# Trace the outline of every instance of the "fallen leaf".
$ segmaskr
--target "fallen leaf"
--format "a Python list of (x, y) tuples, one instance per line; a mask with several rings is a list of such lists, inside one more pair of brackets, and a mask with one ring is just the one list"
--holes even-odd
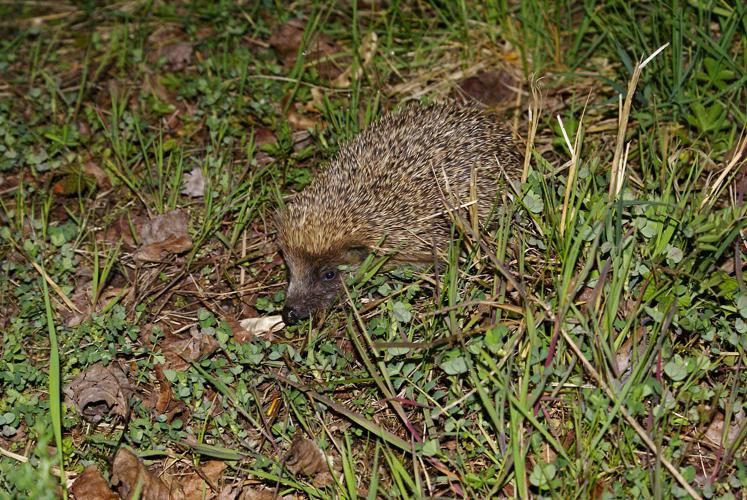
[(64, 388), (63, 392), (68, 403), (75, 407), (79, 415), (90, 422), (99, 423), (106, 415), (113, 415), (124, 418), (129, 414), (129, 397), (133, 392), (125, 373), (116, 362), (112, 362), (107, 368), (100, 364), (95, 364), (74, 378), (72, 382)]
[(162, 46), (158, 52), (158, 59), (162, 58), (165, 59), (168, 69), (175, 71), (180, 71), (190, 64), (192, 61), (194, 51), (192, 44), (184, 42), (180, 42)]
[(303, 114), (297, 112), (291, 109), (288, 114), (287, 118), (289, 125), (293, 128), (297, 130), (304, 130), (313, 129), (319, 122), (318, 120)]
[(181, 210), (174, 210), (165, 214), (157, 216), (143, 223), (139, 229), (139, 233), (143, 246), (133, 255), (136, 260), (153, 262), (162, 260), (167, 254), (177, 254), (185, 252), (192, 248), (192, 241), (188, 234), (188, 215)]
[(144, 222), (139, 229), (139, 233), (141, 240), (144, 245), (163, 242), (170, 236), (186, 236), (187, 232), (189, 219), (186, 213), (180, 210), (174, 210), (167, 213), (155, 217)]
[(163, 368), (178, 371), (184, 371), (189, 365), (191, 361), (198, 361), (211, 355), (218, 347), (218, 343), (213, 337), (203, 334), (194, 326), (190, 331), (190, 336), (186, 338), (168, 335), (161, 344), (163, 354), (167, 358)]
[(468, 101), (476, 102), (488, 107), (493, 107), (514, 97), (515, 92), (511, 87), (516, 85), (512, 77), (505, 72), (495, 71), (488, 72), (480, 72), (476, 75), (465, 79), (460, 82), (458, 87), (461, 92), (463, 97)]
[(183, 402), (174, 398), (171, 383), (163, 373), (164, 365), (156, 365), (155, 370), (156, 378), (159, 384), (159, 390), (156, 394), (156, 400), (153, 409), (160, 415), (166, 415), (166, 419), (167, 423), (171, 423), (176, 416), (188, 413), (188, 409)]
[(64, 309), (60, 312), (65, 321), (66, 326), (71, 327), (77, 326), (91, 317), (91, 313), (101, 311), (112, 300), (121, 295), (125, 297), (131, 290), (131, 288), (122, 288), (106, 286), (99, 294), (95, 309), (92, 303), (92, 281), (89, 273), (86, 278), (80, 280), (73, 294), (70, 298), (72, 302), (77, 308), (77, 310)]
[(184, 498), (178, 486), (174, 484), (174, 492), (170, 490), (160, 479), (152, 474), (137, 457), (135, 454), (125, 448), (120, 448), (114, 458), (112, 466), (112, 476), (111, 483), (123, 499), (131, 500), (135, 491), (139, 488), (141, 500), (166, 500)]
[(121, 241), (125, 249), (133, 249), (136, 245), (130, 225), (129, 221), (126, 215), (123, 215), (106, 228), (104, 231), (96, 233), (96, 239), (114, 245)]
[(82, 474), (75, 479), (70, 488), (73, 495), (76, 500), (119, 500), (120, 496), (110, 489), (108, 482), (102, 475), (96, 465), (89, 465)]
[(111, 181), (108, 175), (102, 168), (99, 164), (91, 160), (89, 160), (84, 164), (83, 168), (83, 172), (88, 175), (94, 178), (99, 189), (106, 190), (111, 188)]
[[(332, 61), (330, 56), (341, 51), (333, 38), (321, 33), (316, 33), (308, 42), (304, 50), (305, 62), (310, 66), (314, 66), (322, 77), (332, 80), (339, 76), (342, 72), (339, 66)], [(280, 27), (269, 39), (270, 44), (286, 67), (294, 67), (299, 50), (303, 40), (305, 26), (303, 21), (299, 19), (293, 19)], [(348, 64), (350, 58), (346, 56), (345, 61), (338, 62)]]
[(184, 478), (182, 475), (179, 479), (182, 491), (185, 499), (201, 500), (212, 496), (210, 492), (218, 492), (217, 484), (223, 472), (227, 467), (225, 462), (214, 460), (203, 463), (199, 467), (199, 472)]
[(273, 490), (267, 489), (259, 489), (259, 490), (249, 486), (243, 488), (237, 500), (278, 500)]
[[(239, 321), (239, 325), (246, 333), (252, 337), (256, 336), (260, 336), (279, 331), (285, 327), (281, 315), (271, 315), (273, 316), (268, 316), (252, 318), (246, 318)], [(237, 335), (235, 331), (233, 335)]]
[[(704, 436), (706, 439), (706, 444), (712, 448), (719, 449), (721, 448), (722, 438), (724, 431), (725, 422), (723, 413), (719, 411), (714, 416), (707, 428)], [(741, 421), (735, 418), (730, 424), (727, 432), (725, 445), (728, 447), (736, 440), (739, 432), (739, 426), (734, 423)]]
[(202, 169), (199, 167), (195, 166), (192, 171), (183, 175), (184, 182), (182, 188), (181, 193), (190, 197), (199, 198), (204, 196), (205, 188), (205, 181)]
[(314, 441), (303, 437), (301, 433), (296, 433), (293, 440), (290, 448), (285, 457), (285, 466), (294, 474), (300, 474), (308, 476), (313, 476), (325, 472), (329, 472), (329, 467), (324, 452), (318, 447)]

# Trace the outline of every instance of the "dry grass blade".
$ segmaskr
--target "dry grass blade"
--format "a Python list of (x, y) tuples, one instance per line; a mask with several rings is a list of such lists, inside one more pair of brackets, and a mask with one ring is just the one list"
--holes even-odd
[[(747, 164), (747, 158), (740, 154), (734, 154), (714, 183), (711, 186), (707, 195), (700, 204), (701, 209), (712, 202), (720, 191), (726, 178), (740, 166)], [(747, 133), (743, 132), (739, 139), (735, 148), (734, 148), (736, 152), (744, 151), (747, 146)]]
[(528, 177), (531, 155), (539, 123), (540, 111), (542, 104), (542, 98), (539, 86), (539, 80), (532, 75), (530, 79), (530, 86), (532, 98), (528, 108), (528, 120), (529, 126), (524, 157), (523, 170), (521, 180), (522, 185), (526, 181)]
[(669, 42), (660, 47), (644, 60), (637, 64), (628, 85), (627, 94), (619, 118), (618, 131), (610, 178), (609, 193), (610, 198), (618, 196), (622, 186), (622, 180), (624, 179), (625, 163), (623, 160), (623, 154), (625, 137), (634, 95), (642, 71), (644, 67), (669, 45)]

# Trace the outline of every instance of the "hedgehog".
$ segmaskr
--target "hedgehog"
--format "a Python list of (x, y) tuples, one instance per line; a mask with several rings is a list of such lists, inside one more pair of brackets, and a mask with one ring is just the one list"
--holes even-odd
[(442, 104), (429, 106), (409, 105), (400, 112), (384, 116), (341, 147), (325, 169), (275, 216), (278, 242), (289, 272), (289, 280), (282, 316), (285, 324), (292, 325), (327, 307), (338, 297), (343, 285), (340, 266), (357, 266), (372, 252), (390, 257), (386, 265), (391, 268), (405, 263), (420, 264), (433, 263), (436, 255), (448, 247), (454, 211), (476, 203), (478, 218), (483, 224), (492, 212), (498, 195), (506, 186), (506, 179), (513, 180), (521, 174), (521, 155), (509, 132), (502, 128), (496, 115), (474, 108)]

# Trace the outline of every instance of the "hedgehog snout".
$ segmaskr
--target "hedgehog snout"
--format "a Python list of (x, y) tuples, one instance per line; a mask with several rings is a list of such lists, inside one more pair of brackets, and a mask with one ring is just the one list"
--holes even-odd
[(294, 325), (304, 318), (295, 308), (286, 305), (283, 309), (281, 314), (284, 322), (287, 325)]
[(285, 325), (293, 325), (309, 316), (308, 308), (304, 306), (305, 302), (304, 297), (308, 295), (308, 286), (305, 282), (300, 287), (297, 279), (291, 279), (287, 290), (285, 303), (281, 314)]

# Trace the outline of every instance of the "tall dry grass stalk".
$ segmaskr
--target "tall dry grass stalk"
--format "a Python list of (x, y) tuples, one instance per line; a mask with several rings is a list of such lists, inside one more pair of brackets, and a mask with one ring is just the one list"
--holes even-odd
[(609, 189), (608, 193), (610, 198), (616, 198), (622, 188), (625, 173), (626, 161), (626, 154), (624, 157), (624, 149), (625, 137), (634, 95), (642, 70), (660, 53), (669, 46), (669, 42), (660, 47), (644, 60), (636, 65), (632, 76), (628, 84), (627, 94), (624, 103), (621, 107), (619, 114), (618, 131), (615, 150), (612, 164)]

